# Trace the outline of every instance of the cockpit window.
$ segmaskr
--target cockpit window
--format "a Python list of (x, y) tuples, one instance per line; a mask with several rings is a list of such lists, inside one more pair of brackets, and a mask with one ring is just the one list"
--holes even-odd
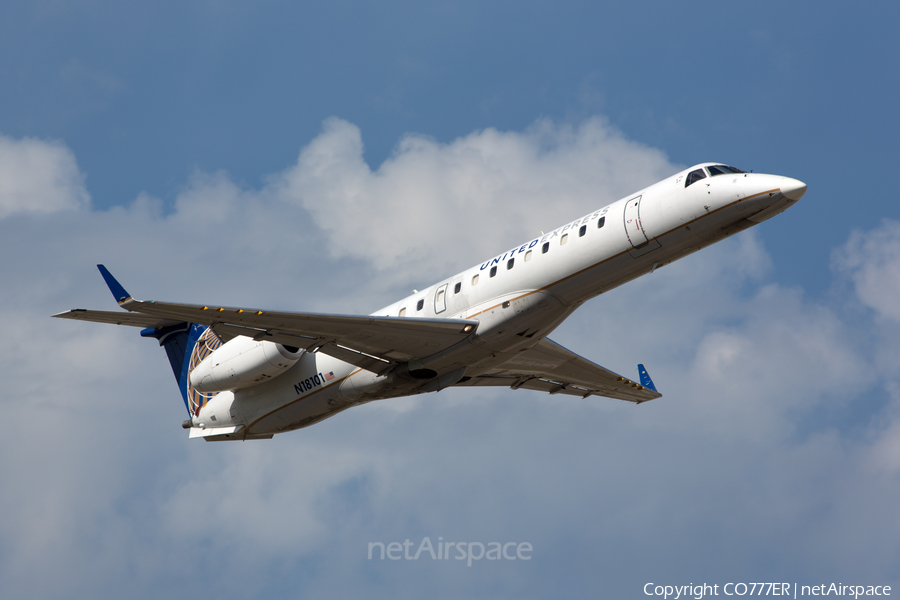
[(711, 177), (724, 174), (740, 174), (744, 172), (736, 168), (724, 165), (715, 165), (707, 167)]
[(702, 169), (697, 169), (697, 170), (690, 172), (686, 180), (685, 187), (688, 187), (694, 183), (706, 177), (706, 175)]

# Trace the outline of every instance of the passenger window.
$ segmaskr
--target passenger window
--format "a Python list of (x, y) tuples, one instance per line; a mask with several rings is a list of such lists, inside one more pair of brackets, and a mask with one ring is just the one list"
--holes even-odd
[(550, 244), (548, 243), (550, 242), (545, 242), (542, 247), (542, 253), (544, 254), (548, 252)]
[(440, 289), (436, 297), (435, 302), (439, 307), (444, 300), (445, 289)]
[(579, 237), (583, 237), (585, 235), (586, 231), (586, 225), (582, 225), (579, 230)]
[(406, 314), (406, 307), (404, 307), (400, 309), (398, 316), (400, 317), (404, 317)]
[(461, 288), (461, 282), (457, 282), (454, 287), (454, 294), (458, 294), (460, 292)]
[(496, 266), (492, 266), (490, 270), (489, 276), (492, 278), (496, 275), (497, 271), (497, 267)]
[(701, 180), (706, 177), (705, 173), (702, 169), (698, 169), (689, 173), (689, 174), (686, 180), (685, 187), (688, 187), (694, 183)]
[(598, 226), (597, 224), (598, 229), (603, 227), (605, 223), (605, 215), (598, 220)]
[(514, 258), (512, 258), (508, 260), (507, 265), (507, 269), (509, 270), (513, 268), (514, 264)]
[(527, 262), (531, 260), (532, 252), (532, 250), (528, 250), (525, 255), (524, 260), (524, 262)]
[(479, 278), (479, 274), (475, 274), (472, 278), (472, 286), (474, 286), (478, 284)]
[(416, 309), (417, 311), (421, 311), (423, 309), (424, 303), (424, 299), (420, 299), (417, 303)]
[(560, 245), (564, 245), (567, 243), (568, 239), (568, 234), (564, 234), (561, 238), (560, 241)]

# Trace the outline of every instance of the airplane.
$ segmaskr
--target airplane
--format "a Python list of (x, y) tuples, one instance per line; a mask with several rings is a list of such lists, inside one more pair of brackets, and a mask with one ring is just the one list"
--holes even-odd
[(368, 316), (282, 312), (251, 308), (135, 300), (102, 264), (97, 266), (122, 311), (69, 310), (53, 317), (140, 327), (142, 337), (154, 338), (165, 350), (190, 417), (181, 424), (191, 437), (212, 441), (268, 439), (279, 433), (310, 426), (351, 407), (377, 400), (438, 391), (449, 387), (500, 386), (581, 397), (600, 396), (638, 403), (662, 397), (643, 365), (639, 363), (637, 381), (614, 373), (564, 348), (546, 337), (585, 301), (781, 213), (806, 194), (807, 184), (789, 177), (741, 171), (721, 163), (701, 163), (550, 231), (404, 298)]

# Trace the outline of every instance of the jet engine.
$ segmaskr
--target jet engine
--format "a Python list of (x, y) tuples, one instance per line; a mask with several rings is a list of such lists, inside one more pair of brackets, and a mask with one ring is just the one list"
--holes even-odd
[(250, 338), (239, 336), (223, 344), (198, 364), (190, 373), (190, 383), (195, 390), (201, 392), (216, 392), (244, 388), (264, 382), (283, 373), (297, 362), (303, 354), (305, 350), (267, 341), (255, 341)]

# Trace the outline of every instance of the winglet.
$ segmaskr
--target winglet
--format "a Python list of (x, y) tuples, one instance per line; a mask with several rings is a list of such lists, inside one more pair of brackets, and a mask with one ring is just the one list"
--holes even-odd
[(643, 387), (650, 389), (656, 392), (657, 390), (646, 369), (643, 364), (638, 364), (638, 370), (640, 382)]
[(110, 290), (118, 304), (120, 305), (133, 298), (112, 275), (104, 265), (98, 264), (97, 266)]

